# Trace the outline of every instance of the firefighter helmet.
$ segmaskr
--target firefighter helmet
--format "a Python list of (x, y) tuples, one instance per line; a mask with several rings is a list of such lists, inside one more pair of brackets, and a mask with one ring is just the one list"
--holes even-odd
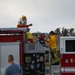
[(26, 15), (25, 17), (23, 14), (22, 19), (25, 19), (26, 21)]

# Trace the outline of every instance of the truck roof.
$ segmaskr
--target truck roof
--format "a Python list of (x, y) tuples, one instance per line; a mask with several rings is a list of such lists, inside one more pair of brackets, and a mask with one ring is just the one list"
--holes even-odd
[(0, 28), (0, 34), (11, 34), (18, 33), (22, 33), (29, 32), (30, 29), (28, 28)]
[(67, 38), (71, 39), (69, 38), (75, 38), (75, 36), (62, 36), (64, 37), (60, 37), (60, 39), (69, 39)]
[(11, 31), (20, 30), (26, 32), (30, 29), (28, 28), (0, 28), (0, 31)]

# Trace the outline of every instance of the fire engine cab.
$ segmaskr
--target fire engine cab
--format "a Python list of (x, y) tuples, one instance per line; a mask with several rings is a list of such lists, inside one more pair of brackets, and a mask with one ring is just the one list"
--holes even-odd
[(60, 64), (56, 65), (52, 65), (50, 60), (51, 58), (50, 49), (46, 47), (43, 47), (39, 42), (31, 43), (27, 43), (26, 41), (25, 32), (29, 32), (29, 28), (0, 28), (0, 75), (4, 75), (5, 69), (8, 66), (7, 57), (9, 54), (13, 54), (15, 59), (15, 62), (20, 65), (23, 71), (23, 75), (72, 75), (70, 74), (75, 75), (75, 49), (74, 51), (75, 47), (75, 37), (61, 37), (60, 40), (60, 57), (61, 59)]
[(60, 46), (61, 54), (60, 52), (61, 56), (61, 68), (60, 66), (61, 72), (60, 70), (61, 75), (75, 75), (75, 37), (73, 37), (69, 36), (71, 37), (61, 37), (60, 40)]

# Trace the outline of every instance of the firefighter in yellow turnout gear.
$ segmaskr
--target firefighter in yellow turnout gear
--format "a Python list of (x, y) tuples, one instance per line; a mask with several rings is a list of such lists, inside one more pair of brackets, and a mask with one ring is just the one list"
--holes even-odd
[(46, 41), (50, 44), (49, 45), (51, 51), (53, 63), (56, 63), (60, 61), (60, 59), (57, 55), (58, 49), (57, 51), (56, 39), (56, 38), (53, 31), (52, 30), (49, 34), (49, 39)]

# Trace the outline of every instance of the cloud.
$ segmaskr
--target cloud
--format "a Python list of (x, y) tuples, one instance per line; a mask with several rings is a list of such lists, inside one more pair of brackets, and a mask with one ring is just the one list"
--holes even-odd
[(75, 0), (14, 0), (16, 1), (12, 0), (10, 0), (4, 1), (6, 0), (1, 0), (0, 3), (0, 21), (1, 19), (0, 23), (0, 27), (16, 27), (16, 25), (19, 19), (22, 15), (26, 15), (28, 20), (28, 23), (32, 23), (33, 25), (33, 27), (31, 27), (31, 32), (41, 31), (44, 32), (49, 32), (50, 30), (54, 30), (59, 27), (61, 28), (62, 27), (66, 27), (70, 28), (71, 27), (75, 27), (74, 24), (75, 26)]

